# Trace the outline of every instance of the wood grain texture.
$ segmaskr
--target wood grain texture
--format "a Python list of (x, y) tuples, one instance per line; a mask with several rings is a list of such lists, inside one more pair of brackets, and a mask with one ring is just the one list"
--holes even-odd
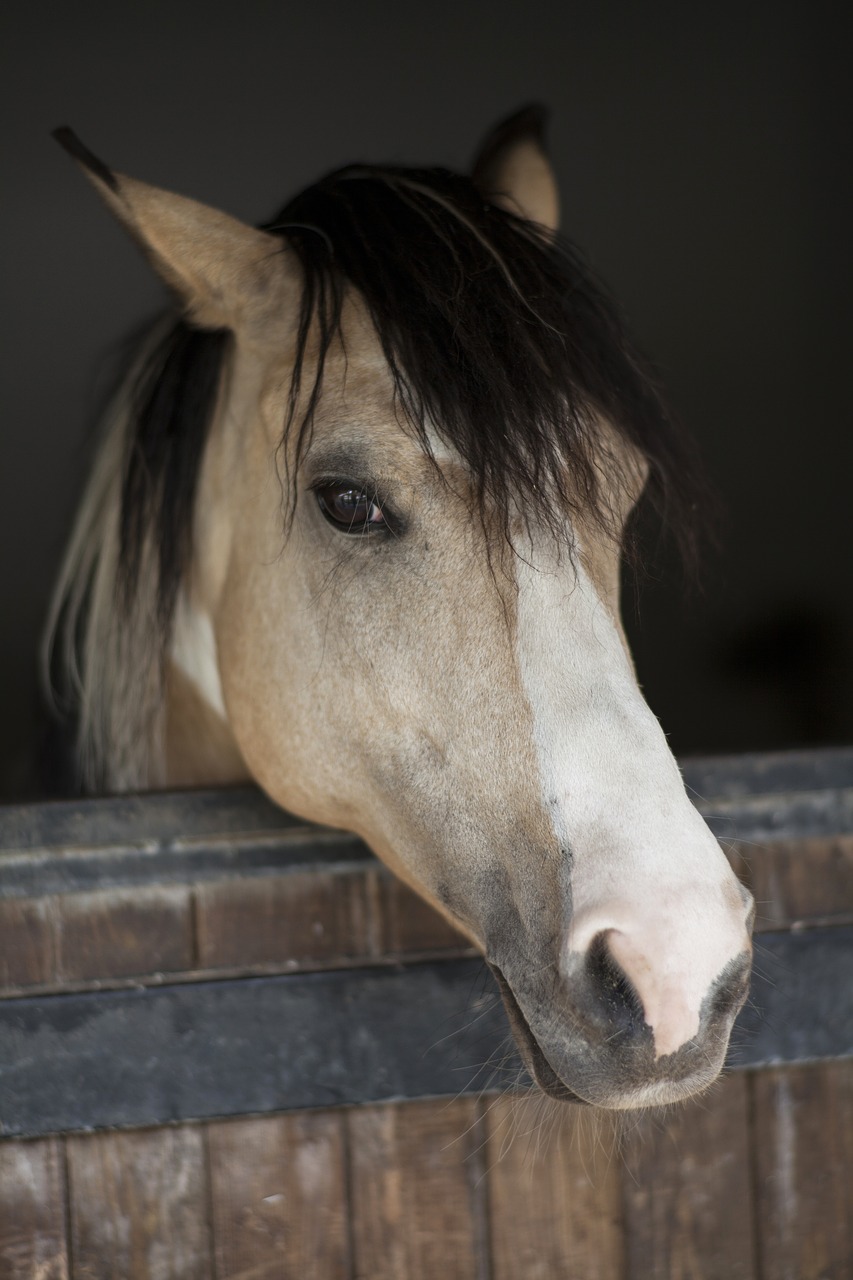
[(488, 1139), (487, 1154), (493, 1280), (622, 1280), (624, 1263), (620, 1170), (611, 1120), (574, 1107), (564, 1107), (521, 1097), (502, 1097), (487, 1112)]
[(449, 1103), (424, 1102), (360, 1108), (348, 1113), (354, 1256), (353, 1280), (479, 1280), (484, 1274), (485, 1219), (477, 1153), (481, 1144), (477, 1104), (467, 1099)]
[(115, 1132), (67, 1139), (73, 1280), (212, 1280), (213, 1275), (208, 1222), (208, 1196), (202, 1131), (194, 1127), (122, 1133)]
[(730, 1075), (706, 1095), (671, 1111), (649, 1113), (637, 1121), (629, 1120), (624, 1145), (623, 1186), (628, 1272), (629, 1280), (759, 1280), (755, 1270), (755, 1248), (751, 1186), (747, 1081), (743, 1075)]
[(308, 1113), (207, 1125), (216, 1270), (217, 1280), (350, 1280), (345, 1146), (342, 1113)]
[(0, 1280), (70, 1280), (66, 1240), (66, 1200), (62, 1145), (56, 1138), (31, 1142), (0, 1143)]
[(0, 991), (51, 982), (54, 978), (56, 965), (55, 935), (50, 901), (44, 899), (9, 898), (0, 900)]
[(198, 962), (201, 968), (271, 965), (296, 968), (315, 962), (362, 959), (376, 954), (377, 939), (372, 872), (347, 874), (323, 871), (215, 882), (197, 887)]
[(848, 1280), (853, 1274), (853, 1062), (848, 1061), (763, 1071), (752, 1080), (754, 1102), (756, 1181), (759, 1215), (762, 1280)]
[(787, 841), (740, 849), (740, 856), (745, 868), (745, 878), (756, 899), (756, 931), (788, 928), (795, 924), (840, 923), (853, 919), (853, 836)]
[(64, 981), (119, 978), (158, 973), (171, 973), (193, 968), (190, 891), (183, 886), (152, 886), (64, 895), (55, 899), (57, 930), (57, 976)]

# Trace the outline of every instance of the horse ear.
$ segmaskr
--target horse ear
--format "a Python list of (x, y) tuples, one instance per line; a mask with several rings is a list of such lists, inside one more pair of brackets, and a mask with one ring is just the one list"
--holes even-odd
[(281, 240), (200, 203), (114, 172), (88, 150), (70, 129), (60, 128), (52, 135), (77, 161), (113, 213), (137, 241), (161, 278), (179, 297), (196, 323), (207, 328), (233, 328), (253, 313), (266, 312), (278, 293), (277, 284), (287, 272)]
[(472, 177), (475, 184), (491, 202), (538, 224), (553, 234), (559, 225), (559, 196), (556, 180), (547, 154), (545, 138), (549, 112), (542, 105), (532, 104), (516, 112), (493, 128), (482, 144), (473, 166)]

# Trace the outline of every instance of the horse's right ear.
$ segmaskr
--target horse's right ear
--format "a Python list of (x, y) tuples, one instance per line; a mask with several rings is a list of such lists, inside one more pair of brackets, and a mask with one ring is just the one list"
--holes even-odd
[(472, 181), (490, 201), (538, 224), (550, 233), (556, 232), (559, 222), (559, 195), (555, 176), (548, 157), (545, 140), (548, 112), (542, 105), (532, 104), (514, 113), (494, 127), (482, 143), (472, 169)]
[(210, 328), (232, 328), (255, 315), (267, 313), (278, 301), (279, 289), (289, 271), (281, 240), (194, 200), (163, 190), (115, 172), (92, 154), (69, 128), (59, 128), (52, 135), (79, 164), (113, 213), (137, 241), (161, 278), (180, 298), (194, 323)]

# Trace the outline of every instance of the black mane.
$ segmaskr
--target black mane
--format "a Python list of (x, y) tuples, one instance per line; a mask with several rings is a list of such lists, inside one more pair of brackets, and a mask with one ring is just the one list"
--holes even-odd
[[(530, 513), (557, 532), (568, 516), (582, 509), (606, 526), (610, 516), (598, 477), (608, 455), (595, 417), (603, 415), (648, 463), (647, 498), (680, 534), (688, 556), (695, 550), (692, 517), (699, 482), (689, 443), (668, 412), (647, 368), (632, 347), (613, 305), (570, 244), (549, 239), (533, 225), (485, 201), (471, 180), (441, 169), (388, 168), (356, 165), (334, 172), (290, 201), (264, 229), (284, 239), (297, 257), (304, 277), (296, 361), (284, 434), (296, 430), (296, 465), (305, 451), (322, 387), (324, 359), (340, 332), (342, 303), (347, 289), (356, 288), (365, 301), (390, 368), (404, 419), (429, 453), (428, 429), (433, 428), (466, 462), (480, 516), (507, 531), (511, 510)], [(161, 620), (167, 625), (189, 553), (193, 498), (229, 335), (196, 329), (179, 319), (150, 357), (136, 383), (122, 494), (121, 578), (131, 592), (144, 552), (146, 529), (156, 529)], [(319, 335), (319, 358), (310, 387), (300, 402), (310, 334)]]

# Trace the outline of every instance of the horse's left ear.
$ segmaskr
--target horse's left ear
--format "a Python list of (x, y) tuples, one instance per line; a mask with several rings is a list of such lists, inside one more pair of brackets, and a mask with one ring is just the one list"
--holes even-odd
[(473, 166), (472, 177), (475, 184), (490, 201), (538, 224), (553, 234), (559, 224), (559, 196), (556, 180), (547, 154), (545, 141), (548, 112), (542, 105), (533, 104), (518, 111), (497, 125), (484, 140)]
[(195, 323), (208, 328), (236, 328), (241, 322), (269, 311), (288, 272), (281, 240), (201, 203), (116, 173), (91, 153), (70, 129), (60, 128), (52, 135), (79, 163), (110, 209), (135, 239), (165, 283), (177, 294)]

